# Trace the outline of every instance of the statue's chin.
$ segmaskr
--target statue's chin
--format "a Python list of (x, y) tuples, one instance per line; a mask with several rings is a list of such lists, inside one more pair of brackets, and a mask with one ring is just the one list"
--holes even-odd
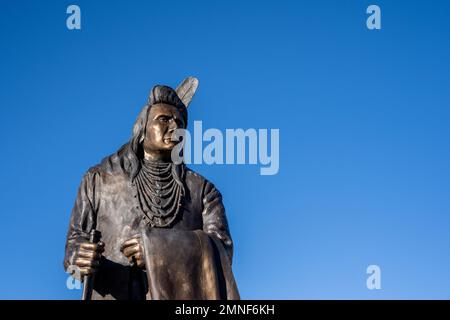
[(161, 151), (168, 150), (172, 149), (174, 146), (174, 144), (170, 143), (165, 143), (164, 146), (161, 147)]
[(155, 149), (150, 150), (152, 151), (146, 150), (144, 150), (145, 157), (147, 160), (158, 161), (165, 161), (163, 162), (171, 161), (171, 152), (173, 148), (173, 146), (168, 145), (166, 146), (161, 146), (155, 150)]
[(166, 142), (167, 141), (163, 141), (163, 143), (160, 143), (152, 148), (146, 148), (144, 145), (144, 151), (147, 153), (160, 153), (171, 152), (174, 147), (175, 147), (176, 143), (169, 140)]
[(164, 145), (163, 150), (171, 151), (175, 146), (176, 144), (177, 143), (170, 140), (166, 140), (168, 141), (164, 141)]

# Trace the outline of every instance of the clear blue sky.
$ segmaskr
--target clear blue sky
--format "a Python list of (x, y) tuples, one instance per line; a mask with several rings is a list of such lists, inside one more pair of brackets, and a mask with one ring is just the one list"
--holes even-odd
[[(130, 139), (131, 127), (153, 84), (160, 83), (176, 86), (186, 75), (196, 75), (201, 83), (190, 109), (189, 124), (202, 119), (204, 128), (280, 128), (280, 170), (277, 176), (259, 176), (259, 166), (190, 166), (214, 182), (222, 192), (235, 244), (234, 272), (243, 298), (292, 299), (391, 299), (450, 299), (450, 2), (446, 1), (45, 1), (1, 1), (0, 12), (0, 130), (1, 144), (0, 171), (1, 229), (0, 298), (47, 299), (77, 299), (82, 292), (66, 290), (62, 261), (69, 216), (83, 172)], [(82, 31), (69, 31), (66, 27), (66, 7), (77, 3), (82, 9)], [(377, 3), (382, 9), (382, 31), (369, 31), (366, 27), (366, 7)], [(372, 264), (381, 266), (382, 290), (366, 289), (366, 267)]]

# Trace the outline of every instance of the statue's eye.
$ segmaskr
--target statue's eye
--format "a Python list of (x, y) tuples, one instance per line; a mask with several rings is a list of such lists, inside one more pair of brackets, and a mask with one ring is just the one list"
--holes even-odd
[(157, 119), (160, 121), (165, 123), (169, 121), (169, 117), (165, 116), (161, 116)]

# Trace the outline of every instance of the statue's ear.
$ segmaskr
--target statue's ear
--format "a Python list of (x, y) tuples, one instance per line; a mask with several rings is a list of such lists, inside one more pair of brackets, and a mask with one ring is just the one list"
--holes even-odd
[(199, 83), (197, 78), (193, 77), (187, 77), (176, 89), (177, 94), (187, 108), (191, 101), (197, 89)]

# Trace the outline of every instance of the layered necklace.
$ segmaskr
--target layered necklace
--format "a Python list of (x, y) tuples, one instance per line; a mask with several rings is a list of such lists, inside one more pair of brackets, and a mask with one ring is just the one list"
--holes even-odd
[(175, 179), (173, 175), (173, 164), (171, 163), (149, 161), (144, 159), (140, 170), (135, 179), (138, 198), (141, 208), (144, 213), (144, 220), (153, 227), (168, 227), (174, 222), (180, 210), (183, 192), (181, 186)]

